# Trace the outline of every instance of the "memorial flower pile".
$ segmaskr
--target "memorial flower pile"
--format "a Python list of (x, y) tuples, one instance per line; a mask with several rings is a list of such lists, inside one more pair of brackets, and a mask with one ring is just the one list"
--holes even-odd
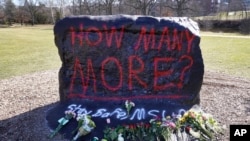
[(111, 128), (109, 127), (104, 130), (104, 139), (110, 141), (115, 141), (122, 137), (126, 141), (126, 140), (133, 141), (188, 141), (192, 140), (205, 141), (212, 141), (217, 135), (222, 134), (222, 129), (212, 116), (212, 115), (203, 112), (198, 106), (193, 106), (195, 107), (186, 112), (182, 115), (173, 116), (171, 117), (169, 116), (161, 118), (157, 117), (149, 121), (149, 123), (142, 123), (126, 125), (120, 126), (120, 125), (115, 128)]
[[(116, 127), (109, 127), (110, 122), (110, 118), (107, 118), (107, 126), (103, 133), (101, 141), (188, 141), (192, 140), (201, 141), (210, 141), (214, 140), (216, 136), (222, 133), (222, 129), (219, 125), (217, 121), (213, 118), (211, 114), (204, 113), (199, 106), (195, 105), (194, 107), (180, 115), (175, 115), (164, 117), (156, 117), (152, 119), (147, 122), (142, 122), (134, 124), (123, 125), (119, 125)], [(65, 117), (63, 117), (58, 120), (59, 124), (55, 130), (50, 136), (50, 138), (54, 137), (64, 125), (66, 125), (70, 120), (74, 118), (79, 123), (75, 130), (70, 133), (74, 136), (72, 141), (75, 141), (81, 137), (86, 135), (93, 131), (96, 126), (95, 122), (92, 120), (90, 115), (83, 115), (79, 114), (77, 115), (72, 111), (65, 111)], [(126, 101), (125, 104), (128, 113), (135, 104), (130, 101)], [(100, 139), (96, 136), (92, 141), (97, 141)]]

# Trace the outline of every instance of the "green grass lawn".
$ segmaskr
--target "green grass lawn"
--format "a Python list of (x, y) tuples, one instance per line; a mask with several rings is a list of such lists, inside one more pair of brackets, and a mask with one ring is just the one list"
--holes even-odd
[[(243, 36), (243, 38), (238, 38), (237, 39), (236, 34), (229, 35), (231, 34), (223, 34), (223, 36), (228, 36), (226, 37), (218, 37), (222, 35), (218, 33), (214, 33), (215, 36), (204, 36), (209, 34), (203, 33), (201, 37), (201, 44), (200, 44), (202, 51), (205, 67), (206, 70), (211, 70), (218, 71), (230, 74), (236, 76), (250, 78), (250, 38), (245, 38), (248, 36)], [(218, 36), (216, 38), (216, 35), (220, 35)], [(227, 37), (229, 36), (234, 36), (232, 37)]]
[(0, 28), (0, 79), (7, 78), (13, 76), (25, 74), (33, 72), (51, 69), (59, 68), (60, 64), (60, 60), (57, 51), (57, 49), (54, 44), (53, 27), (52, 25), (45, 25), (47, 26), (22, 27)]
[[(59, 57), (55, 43), (54, 45), (53, 26), (51, 25), (40, 25), (38, 26), (18, 27), (4, 28), (0, 28), (0, 79), (8, 78), (12, 76), (20, 75), (44, 70), (55, 69), (59, 69), (61, 63)], [(211, 70), (224, 72), (232, 75), (250, 78), (250, 38), (243, 38), (227, 37), (230, 36), (238, 36), (238, 34), (230, 34), (212, 33), (201, 33), (201, 47), (204, 60), (205, 68), (207, 70)], [(220, 36), (228, 36), (226, 37), (218, 37)], [(209, 36), (214, 35), (216, 36)]]

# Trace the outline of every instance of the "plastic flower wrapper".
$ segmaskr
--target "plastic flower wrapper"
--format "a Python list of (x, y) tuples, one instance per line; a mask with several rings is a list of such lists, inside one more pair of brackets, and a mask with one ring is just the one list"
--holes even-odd
[(203, 119), (205, 120), (205, 124), (206, 128), (207, 128), (213, 132), (217, 134), (220, 133), (222, 134), (223, 128), (219, 126), (218, 122), (214, 119), (212, 115), (208, 114), (204, 114)]
[(207, 114), (202, 111), (199, 106), (196, 105), (188, 111), (180, 118), (178, 122), (183, 126), (186, 127), (186, 131), (192, 136), (197, 139), (204, 140), (212, 140), (214, 136), (214, 132), (216, 135), (219, 128), (219, 127), (217, 123), (212, 117), (210, 114)]
[(70, 121), (73, 117), (74, 119), (76, 115), (75, 112), (74, 112), (70, 110), (66, 111), (65, 112), (65, 117), (60, 118), (58, 121), (59, 124), (55, 130), (51, 133), (49, 137), (52, 138), (58, 133), (61, 128), (69, 122), (69, 119)]
[(170, 116), (165, 117), (167, 118), (162, 118), (162, 121), (158, 123), (160, 123), (161, 130), (161, 134), (164, 138), (166, 141), (167, 141), (174, 137), (174, 134), (173, 134), (176, 129), (176, 125), (173, 120)]
[(76, 129), (71, 132), (71, 134), (75, 134), (82, 125), (84, 120), (84, 115), (80, 114), (78, 114), (76, 118), (76, 119), (78, 123), (78, 125)]
[(99, 138), (98, 137), (94, 137), (92, 141), (99, 141)]
[(135, 103), (131, 101), (127, 100), (126, 99), (125, 106), (127, 110), (127, 115), (129, 115), (131, 108), (135, 106)]
[(76, 141), (79, 137), (84, 136), (90, 133), (96, 126), (94, 122), (91, 118), (91, 116), (87, 115), (82, 115), (77, 118), (78, 122), (78, 131), (74, 138), (73, 137), (73, 141)]

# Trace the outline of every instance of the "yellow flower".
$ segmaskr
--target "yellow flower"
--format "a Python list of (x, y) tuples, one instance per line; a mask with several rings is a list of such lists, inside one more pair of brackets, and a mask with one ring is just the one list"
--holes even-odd
[(189, 112), (185, 112), (183, 116), (181, 117), (183, 118), (187, 118), (189, 114), (187, 113)]
[(183, 117), (179, 119), (179, 122), (182, 124), (186, 122), (186, 118)]
[(159, 121), (155, 123), (158, 125), (161, 125), (161, 122)]

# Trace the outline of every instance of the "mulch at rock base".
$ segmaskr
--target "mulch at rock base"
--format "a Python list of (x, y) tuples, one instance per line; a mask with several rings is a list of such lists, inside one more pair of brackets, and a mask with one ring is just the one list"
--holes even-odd
[[(48, 141), (48, 135), (50, 134), (50, 130), (45, 119), (47, 111), (54, 106), (59, 101), (58, 82), (58, 70), (50, 70), (48, 71), (40, 72), (14, 77), (13, 78), (0, 80), (0, 121), (0, 140), (11, 141), (15, 140), (26, 141), (38, 140), (41, 141)], [(250, 80), (248, 79), (238, 78), (215, 72), (206, 72), (204, 78), (203, 85), (200, 93), (201, 101), (200, 106), (205, 112), (213, 115), (221, 125), (225, 125), (226, 129), (223, 136), (219, 137), (221, 141), (229, 141), (229, 125), (234, 124), (250, 124)], [(51, 140), (55, 141), (66, 141), (62, 135), (58, 135)]]

